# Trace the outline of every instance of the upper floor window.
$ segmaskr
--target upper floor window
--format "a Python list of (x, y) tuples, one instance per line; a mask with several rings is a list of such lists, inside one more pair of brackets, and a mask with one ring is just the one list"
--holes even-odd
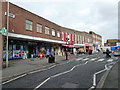
[(49, 36), (50, 32), (49, 27), (45, 27), (45, 34), (48, 34)]
[(37, 24), (37, 32), (43, 33), (42, 32), (42, 25), (41, 24)]
[(28, 30), (32, 31), (32, 26), (33, 22), (29, 20), (24, 21), (26, 22), (26, 30)]
[(60, 31), (57, 31), (57, 37), (60, 37)]
[(52, 29), (52, 36), (55, 36), (55, 29)]

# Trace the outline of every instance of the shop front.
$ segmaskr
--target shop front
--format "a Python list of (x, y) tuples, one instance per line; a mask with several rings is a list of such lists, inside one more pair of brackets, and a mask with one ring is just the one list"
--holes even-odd
[[(45, 55), (46, 50), (49, 50), (47, 49), (51, 50), (52, 44), (47, 42), (44, 42), (40, 41), (42, 42), (28, 41), (13, 39), (9, 39), (9, 48), (8, 49), (9, 53), (8, 58), (11, 59), (22, 59), (24, 55), (24, 53), (26, 53), (28, 58), (31, 58), (31, 53), (32, 55), (33, 53), (34, 57), (38, 57), (39, 55), (39, 53), (43, 53), (44, 57)], [(4, 53), (3, 58), (5, 61), (6, 57), (6, 48), (4, 44), (4, 47), (3, 50), (4, 48), (3, 55)]]
[(85, 44), (86, 49), (86, 53), (87, 53), (91, 50), (93, 50), (93, 45), (91, 44)]
[(81, 54), (86, 52), (86, 48), (85, 44), (73, 44), (78, 47), (77, 50), (78, 54)]

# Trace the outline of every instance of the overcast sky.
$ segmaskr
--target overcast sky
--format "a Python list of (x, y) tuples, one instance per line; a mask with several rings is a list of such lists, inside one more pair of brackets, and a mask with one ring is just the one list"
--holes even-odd
[(93, 31), (97, 33), (98, 34), (102, 35), (105, 40), (113, 38), (114, 39), (118, 38), (118, 1), (120, 0), (9, 0), (9, 1), (34, 13), (55, 23), (62, 26), (69, 28), (75, 29), (81, 31), (87, 31), (85, 32)]

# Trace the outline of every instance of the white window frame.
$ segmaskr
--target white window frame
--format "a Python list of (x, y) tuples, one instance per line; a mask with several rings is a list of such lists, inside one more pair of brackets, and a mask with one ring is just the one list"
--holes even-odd
[(50, 34), (50, 30), (49, 27), (46, 26), (45, 29), (45, 34), (49, 35)]
[(36, 26), (37, 28), (37, 32), (42, 33), (42, 25), (41, 24), (37, 24)]
[(60, 37), (60, 31), (57, 31), (57, 37)]
[(28, 30), (32, 31), (32, 28), (33, 22), (27, 19), (25, 21), (25, 29)]
[(55, 36), (56, 35), (55, 30), (56, 29), (52, 29), (52, 36)]

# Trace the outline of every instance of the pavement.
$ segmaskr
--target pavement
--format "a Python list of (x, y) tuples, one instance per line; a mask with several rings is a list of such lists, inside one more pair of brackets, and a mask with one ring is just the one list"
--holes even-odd
[[(65, 61), (65, 56), (60, 56), (56, 55), (55, 58), (55, 63), (48, 63), (48, 59), (44, 58), (42, 59), (38, 58), (34, 58), (34, 61), (30, 59), (23, 59), (13, 60), (9, 60), (9, 67), (7, 68), (3, 68), (2, 71), (2, 78), (1, 77), (0, 79), (2, 79), (2, 80), (3, 82), (13, 78), (19, 76), (23, 74), (26, 74), (30, 72), (46, 68), (54, 65), (57, 64), (63, 63), (67, 61), (66, 59)], [(67, 57), (69, 57), (69, 61), (72, 60), (76, 59), (73, 57), (72, 58), (73, 55), (69, 56)], [(5, 60), (4, 63), (5, 65)]]
[(118, 74), (120, 70), (119, 71), (120, 60), (118, 60), (118, 62), (114, 65), (113, 66), (110, 70), (106, 71), (99, 82), (96, 88), (98, 89), (99, 88), (104, 90), (105, 89), (111, 89), (116, 90), (120, 90), (120, 85), (119, 81), (120, 79), (119, 74)]

